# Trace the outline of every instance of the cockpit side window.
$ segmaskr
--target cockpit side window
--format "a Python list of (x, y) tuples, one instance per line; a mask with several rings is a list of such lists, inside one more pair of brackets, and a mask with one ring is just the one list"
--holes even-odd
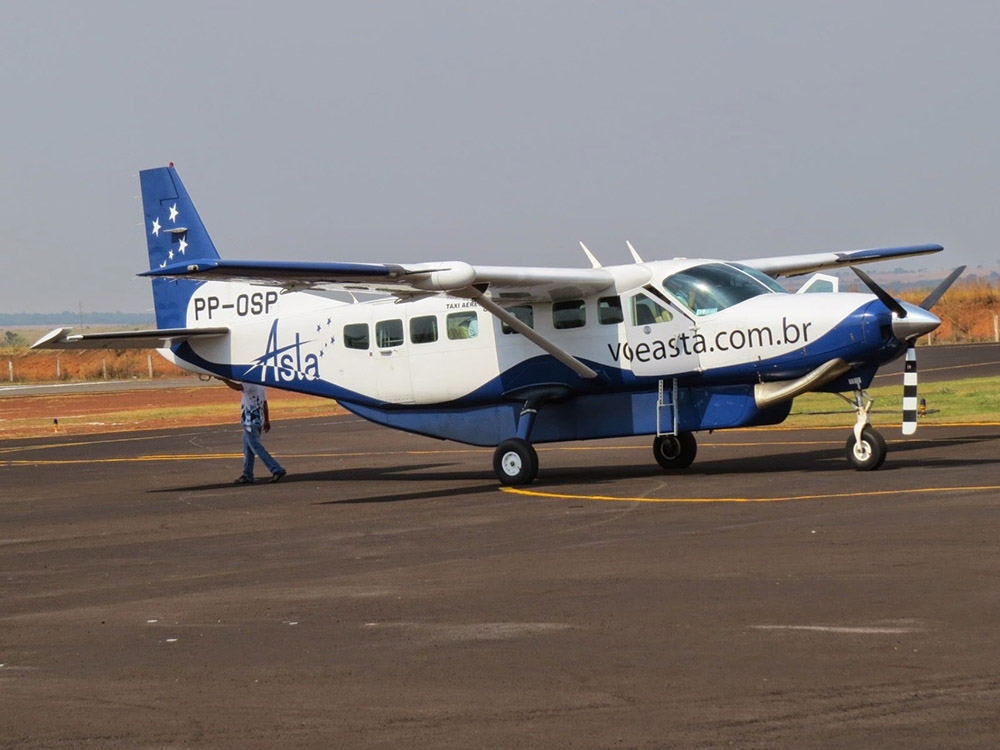
[(671, 321), (673, 316), (669, 310), (665, 308), (652, 298), (640, 293), (632, 297), (629, 306), (632, 326), (641, 326), (667, 322)]
[(758, 295), (787, 292), (769, 277), (753, 269), (736, 264), (713, 263), (690, 268), (667, 277), (663, 282), (663, 287), (697, 316), (704, 316), (723, 310)]

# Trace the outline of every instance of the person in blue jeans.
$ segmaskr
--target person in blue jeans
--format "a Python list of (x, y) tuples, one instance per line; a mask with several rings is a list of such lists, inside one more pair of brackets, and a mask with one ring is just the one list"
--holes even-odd
[(243, 428), (244, 465), (242, 474), (235, 480), (235, 484), (250, 484), (254, 482), (254, 471), (255, 455), (260, 458), (272, 476), (270, 482), (278, 482), (287, 474), (286, 470), (274, 459), (261, 442), (261, 432), (267, 433), (271, 429), (265, 386), (252, 383), (241, 383), (222, 378), (227, 386), (242, 393), (241, 404), (241, 420)]

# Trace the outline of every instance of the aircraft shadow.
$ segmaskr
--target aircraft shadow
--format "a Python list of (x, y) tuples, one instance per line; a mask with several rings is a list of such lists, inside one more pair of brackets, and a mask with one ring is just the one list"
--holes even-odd
[[(449, 489), (438, 488), (419, 492), (403, 492), (394, 494), (352, 498), (344, 498), (315, 502), (314, 505), (343, 505), (397, 502), (426, 499), (440, 499), (452, 497), (463, 497), (497, 492), (498, 484), (495, 480), (485, 484), (471, 487), (466, 485)], [(412, 483), (412, 476), (407, 480)]]
[[(651, 476), (668, 477), (736, 475), (747, 474), (813, 473), (848, 470), (844, 446), (776, 454), (772, 453), (719, 459), (698, 458), (692, 466), (686, 469), (667, 471), (660, 469), (650, 457), (650, 463), (593, 465), (584, 467), (547, 467), (543, 464), (536, 485), (543, 485), (585, 481), (589, 483), (608, 483), (624, 479)], [(886, 463), (877, 471), (881, 472), (926, 467), (966, 467), (996, 463), (994, 459), (959, 457), (907, 457), (914, 452), (981, 443), (1000, 440), (1000, 435), (979, 435), (972, 437), (926, 440), (908, 440), (904, 442), (889, 442)]]
[[(843, 446), (777, 454), (771, 453), (719, 459), (698, 459), (688, 470), (664, 471), (653, 461), (631, 464), (615, 463), (581, 466), (554, 466), (544, 462), (534, 486), (540, 487), (581, 482), (605, 484), (636, 478), (770, 474), (801, 472), (809, 473), (848, 470)], [(312, 503), (322, 505), (382, 503), (494, 493), (500, 486), (487, 465), (473, 471), (450, 463), (409, 464), (291, 473), (281, 481), (281, 485), (308, 482), (337, 485), (352, 485), (370, 482), (406, 482), (407, 491), (364, 497), (343, 497)], [(919, 451), (940, 449), (1000, 440), (1000, 434), (928, 440), (909, 440), (889, 443), (887, 461), (878, 471), (896, 471), (924, 467), (965, 467), (996, 463), (990, 458), (935, 457), (914, 457), (907, 455)], [(213, 491), (227, 488), (236, 489), (232, 482), (211, 483), (152, 489), (150, 493)], [(443, 488), (440, 482), (474, 482), (451, 488)], [(426, 483), (435, 483), (432, 489), (416, 489)], [(257, 484), (268, 485), (268, 478), (262, 477)]]
[[(316, 483), (335, 484), (345, 483), (351, 485), (380, 481), (403, 481), (412, 489), (415, 483), (464, 480), (486, 482), (472, 486), (464, 485), (453, 488), (443, 488), (438, 485), (433, 489), (410, 491), (366, 497), (346, 497), (314, 502), (313, 505), (330, 505), (393, 502), (480, 494), (496, 491), (498, 484), (488, 469), (480, 471), (445, 471), (439, 470), (452, 465), (445, 463), (411, 464), (393, 466), (356, 468), (296, 473), (291, 473), (280, 481), (280, 485), (310, 482)], [(224, 489), (242, 490), (248, 488), (229, 481), (151, 489), (150, 493), (217, 491)], [(268, 477), (260, 477), (253, 487), (271, 484)]]

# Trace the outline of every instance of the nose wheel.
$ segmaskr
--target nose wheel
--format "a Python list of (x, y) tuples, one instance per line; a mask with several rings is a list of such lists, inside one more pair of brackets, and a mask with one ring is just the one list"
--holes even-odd
[(860, 471), (869, 471), (878, 469), (884, 462), (887, 451), (886, 443), (881, 434), (868, 424), (862, 429), (860, 440), (852, 433), (848, 439), (845, 447), (847, 460), (854, 469)]

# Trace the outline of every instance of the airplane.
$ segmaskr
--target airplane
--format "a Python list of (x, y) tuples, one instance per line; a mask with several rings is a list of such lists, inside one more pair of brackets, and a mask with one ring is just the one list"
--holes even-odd
[[(654, 458), (665, 471), (686, 469), (697, 456), (696, 432), (782, 423), (797, 396), (814, 391), (837, 393), (855, 409), (855, 422), (845, 445), (846, 460), (855, 470), (877, 470), (886, 458), (886, 441), (871, 424), (869, 387), (878, 367), (905, 354), (903, 434), (913, 434), (917, 414), (915, 341), (941, 324), (930, 310), (964, 269), (958, 267), (919, 306), (895, 299), (855, 265), (939, 252), (943, 246), (932, 244), (747, 259), (740, 261), (688, 258), (644, 262), (630, 242), (631, 264), (603, 266), (581, 242), (591, 268), (491, 266), (458, 261), (395, 263), (222, 260), (172, 163), (139, 172), (150, 270), (138, 274), (151, 279), (157, 328), (143, 331), (78, 334), (61, 327), (41, 338), (33, 348), (157, 348), (166, 359), (192, 372), (331, 398), (361, 418), (398, 430), (472, 445), (494, 447), (493, 470), (502, 485), (528, 485), (539, 471), (536, 443), (652, 435)], [(835, 278), (818, 273), (797, 293), (789, 293), (775, 279), (851, 267), (871, 293), (840, 293)], [(379, 295), (360, 302), (357, 295)]]

